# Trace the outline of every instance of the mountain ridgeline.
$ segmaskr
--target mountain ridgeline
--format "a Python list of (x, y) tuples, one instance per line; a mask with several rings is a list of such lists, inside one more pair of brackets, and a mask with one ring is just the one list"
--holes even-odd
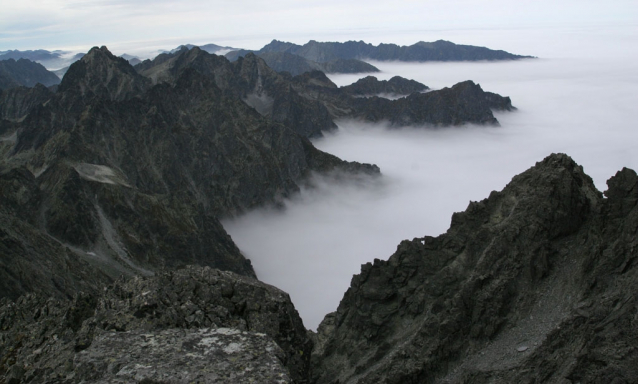
[(293, 54), (318, 63), (324, 63), (339, 59), (352, 60), (404, 61), (414, 61), (418, 62), (433, 61), (448, 61), (515, 60), (533, 57), (513, 54), (500, 50), (494, 50), (482, 47), (455, 44), (448, 41), (440, 40), (433, 42), (419, 42), (409, 46), (401, 46), (394, 44), (380, 44), (376, 46), (362, 41), (332, 42), (319, 42), (312, 40), (303, 45), (274, 40), (256, 52), (260, 54), (278, 52)]

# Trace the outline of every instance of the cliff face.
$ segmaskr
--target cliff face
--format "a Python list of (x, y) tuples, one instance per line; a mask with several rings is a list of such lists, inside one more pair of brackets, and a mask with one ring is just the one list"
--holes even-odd
[[(0, 165), (0, 189), (4, 192), (0, 207), (0, 247), (6, 251), (0, 261), (0, 295), (14, 298), (25, 292), (43, 292), (71, 296), (79, 289), (96, 288), (120, 276), (148, 275), (163, 267), (174, 267), (190, 264), (206, 265), (251, 276), (255, 273), (220, 224), (218, 218), (265, 204), (277, 204), (280, 199), (298, 190), (298, 184), (312, 171), (380, 172), (374, 166), (349, 163), (315, 149), (308, 140), (283, 125), (264, 118), (239, 98), (216, 85), (214, 76), (194, 58), (192, 66), (182, 65), (169, 82), (153, 85), (151, 80), (139, 74), (123, 59), (114, 56), (103, 47), (93, 49), (70, 68), (57, 92), (42, 104), (33, 106), (20, 121), (0, 123), (3, 139), (0, 143), (4, 157)], [(235, 81), (234, 73), (216, 72), (219, 83)], [(253, 81), (250, 70), (244, 77), (240, 69), (239, 78)]]
[(581, 168), (565, 155), (552, 155), (512, 180), (502, 192), (493, 192), (488, 199), (470, 204), (465, 212), (454, 214), (449, 231), (437, 238), (427, 237), (402, 242), (387, 261), (376, 260), (363, 266), (360, 274), (355, 276), (337, 311), (327, 316), (319, 328), (313, 356), (313, 380), (317, 383), (386, 383), (603, 382), (635, 382), (638, 378), (637, 327), (638, 302), (635, 293), (638, 289), (637, 242), (635, 235), (638, 228), (638, 178), (633, 170), (624, 169), (611, 179), (604, 198)]

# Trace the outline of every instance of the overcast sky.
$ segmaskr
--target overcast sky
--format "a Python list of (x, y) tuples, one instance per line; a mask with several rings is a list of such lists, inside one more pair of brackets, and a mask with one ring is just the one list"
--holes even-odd
[(362, 39), (372, 43), (387, 42), (410, 44), (415, 41), (403, 41), (405, 36), (414, 36), (416, 31), (435, 32), (445, 39), (447, 30), (497, 28), (517, 28), (567, 26), (577, 23), (602, 24), (622, 24), (635, 23), (638, 18), (638, 2), (634, 0), (615, 0), (604, 2), (597, 0), (562, 1), (558, 0), (521, 0), (514, 2), (507, 0), (473, 1), (467, 0), (431, 0), (427, 1), (399, 0), (391, 2), (386, 0), (344, 1), (339, 0), (305, 1), (280, 0), (260, 1), (233, 1), (121, 0), (0, 0), (0, 51), (11, 49), (69, 49), (83, 52), (96, 45), (106, 45), (118, 54), (154, 49), (169, 48), (185, 43), (203, 44), (209, 43), (254, 49), (259, 48), (274, 38), (301, 43), (310, 39), (338, 41), (349, 39)]

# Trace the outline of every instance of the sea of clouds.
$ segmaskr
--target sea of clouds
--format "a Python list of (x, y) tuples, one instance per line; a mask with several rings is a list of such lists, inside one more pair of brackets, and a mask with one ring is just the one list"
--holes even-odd
[[(449, 128), (413, 127), (398, 129), (352, 121), (339, 121), (339, 131), (314, 141), (316, 147), (345, 159), (377, 164), (384, 175), (378, 179), (356, 179), (351, 182), (316, 176), (313, 188), (306, 188), (285, 203), (285, 209), (280, 211), (261, 209), (224, 222), (224, 226), (247, 257), (251, 259), (259, 278), (288, 292), (308, 328), (315, 329), (326, 314), (336, 309), (354, 274), (359, 273), (361, 263), (388, 258), (402, 239), (441, 234), (447, 230), (453, 212), (465, 210), (469, 202), (486, 198), (492, 190), (500, 190), (517, 174), (527, 169), (554, 151), (567, 153), (583, 166), (601, 192), (606, 189), (605, 181), (623, 167), (638, 169), (638, 73), (636, 69), (638, 30), (631, 26), (590, 26), (506, 31), (490, 30), (461, 30), (448, 33), (451, 41), (506, 49), (511, 52), (540, 57), (536, 59), (506, 62), (450, 63), (401, 63), (371, 62), (383, 71), (377, 77), (384, 80), (396, 75), (417, 80), (436, 90), (469, 79), (480, 84), (484, 90), (510, 96), (518, 111), (497, 113), (501, 127), (468, 126)], [(352, 83), (364, 75), (334, 75), (330, 78), (340, 86)], [(415, 36), (415, 40), (434, 40)]]

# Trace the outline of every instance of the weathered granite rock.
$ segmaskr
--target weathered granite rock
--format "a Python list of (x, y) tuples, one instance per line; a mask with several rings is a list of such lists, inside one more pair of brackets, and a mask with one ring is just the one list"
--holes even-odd
[[(209, 268), (189, 266), (183, 269), (163, 272), (154, 277), (144, 278), (138, 277), (117, 283), (98, 295), (80, 294), (70, 301), (54, 299), (32, 294), (21, 297), (14, 303), (2, 298), (0, 310), (0, 378), (20, 373), (20, 382), (75, 382), (121, 378), (124, 382), (146, 379), (158, 382), (175, 382), (158, 376), (161, 372), (179, 374), (187, 369), (188, 375), (173, 378), (178, 382), (206, 373), (196, 372), (201, 363), (197, 350), (205, 338), (217, 337), (216, 345), (225, 353), (209, 349), (210, 353), (220, 358), (215, 364), (225, 365), (229, 358), (236, 368), (227, 367), (227, 374), (234, 373), (239, 381), (241, 370), (235, 371), (243, 358), (255, 367), (254, 373), (286, 382), (286, 375), (299, 384), (307, 381), (312, 344), (298, 315), (287, 294), (273, 287), (250, 278)], [(182, 354), (194, 353), (191, 370), (183, 366), (181, 372), (171, 371), (177, 362), (173, 357), (179, 354), (179, 343), (182, 343)], [(166, 348), (128, 357), (125, 352), (148, 346), (152, 339)], [(163, 367), (161, 371), (143, 369), (135, 364), (147, 366), (156, 358), (153, 367)], [(246, 346), (234, 356), (231, 350), (239, 348), (237, 339), (242, 339)], [(228, 378), (207, 376), (220, 382), (241, 382)], [(172, 349), (167, 344), (168, 337), (180, 342)], [(251, 357), (254, 347), (258, 353)], [(272, 340), (278, 347), (272, 349)], [(217, 328), (230, 328), (234, 330), (221, 330)]]
[(424, 237), (402, 242), (388, 261), (377, 260), (362, 266), (361, 274), (355, 276), (336, 313), (327, 316), (316, 334), (312, 376), (315, 383), (441, 383), (636, 382), (638, 378), (638, 328), (635, 323), (638, 316), (638, 241), (635, 235), (638, 228), (638, 177), (634, 171), (625, 169), (609, 180), (605, 199), (582, 169), (566, 155), (551, 155), (531, 169), (513, 178), (502, 192), (493, 192), (488, 199), (470, 204), (465, 212), (453, 214), (450, 230), (438, 237)]
[(107, 332), (97, 336), (89, 348), (76, 354), (74, 358), (74, 370), (68, 377), (77, 382), (134, 384), (143, 383), (292, 383), (282, 361), (284, 357), (280, 348), (264, 334), (240, 331), (229, 328), (191, 330), (175, 329), (161, 331), (156, 333), (134, 332)]

